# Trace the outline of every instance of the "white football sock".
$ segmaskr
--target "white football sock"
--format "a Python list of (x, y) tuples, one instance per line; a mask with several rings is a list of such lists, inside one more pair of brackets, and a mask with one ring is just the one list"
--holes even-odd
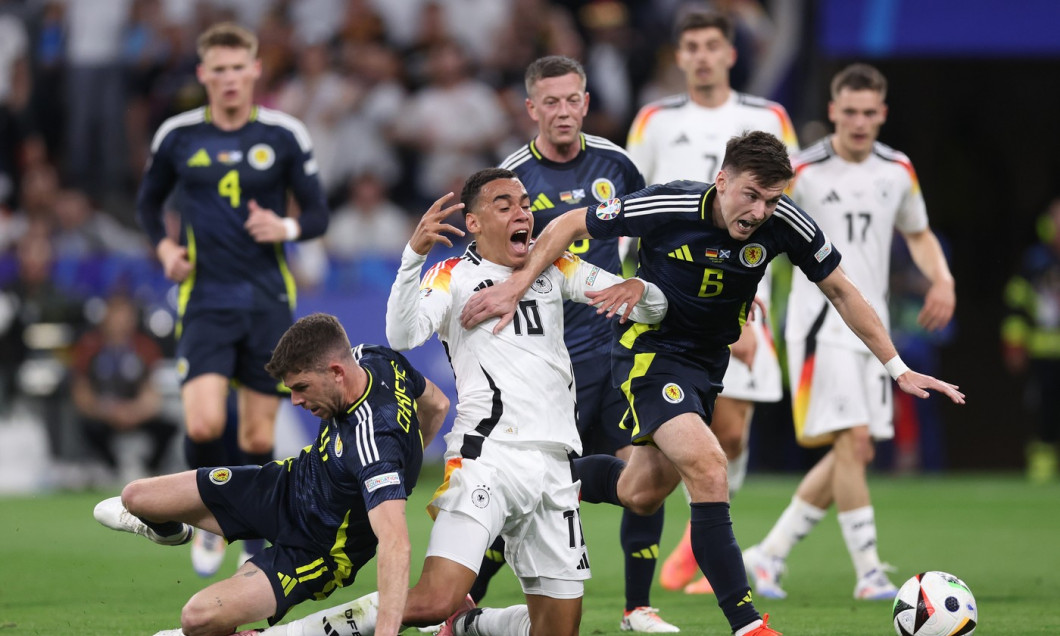
[(454, 636), (530, 636), (530, 619), (527, 605), (517, 605), (502, 609), (482, 608), (472, 620), (470, 625), (465, 626), (465, 621), (463, 617), (454, 622)]
[(807, 535), (825, 515), (827, 511), (812, 505), (800, 498), (796, 495), (759, 546), (765, 554), (783, 559), (787, 558), (792, 548)]
[(749, 458), (749, 447), (745, 444), (741, 453), (735, 460), (729, 460), (727, 466), (727, 472), (728, 488), (730, 497), (740, 490), (745, 480), (747, 473)]
[(286, 624), (271, 627), (263, 631), (261, 636), (373, 636), (378, 616), (378, 592), (374, 592), (348, 603), (323, 610)]
[(859, 579), (868, 572), (881, 566), (877, 548), (877, 532), (874, 517), (874, 511), (871, 505), (853, 510), (839, 513), (838, 518), (842, 533)]

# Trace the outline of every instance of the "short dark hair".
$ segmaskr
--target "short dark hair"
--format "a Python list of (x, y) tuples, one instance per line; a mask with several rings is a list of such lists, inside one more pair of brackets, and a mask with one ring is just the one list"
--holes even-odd
[(880, 93), (881, 98), (885, 98), (888, 86), (885, 76), (877, 69), (871, 65), (860, 63), (856, 63), (848, 66), (835, 75), (831, 83), (831, 96), (833, 100), (837, 98), (842, 89), (848, 89), (853, 91), (868, 90)]
[(578, 61), (570, 57), (559, 55), (551, 55), (537, 59), (528, 66), (525, 75), (525, 87), (527, 95), (531, 94), (533, 88), (539, 80), (555, 77), (561, 77), (572, 73), (577, 74), (580, 78), (584, 89), (587, 79), (584, 69)]
[(761, 186), (768, 186), (789, 181), (795, 176), (786, 147), (778, 138), (771, 134), (760, 131), (753, 131), (731, 138), (727, 143), (722, 168), (733, 176), (746, 172), (750, 173)]
[(518, 175), (513, 171), (501, 168), (486, 168), (475, 173), (468, 177), (463, 187), (461, 194), (461, 202), (465, 205), (463, 212), (465, 216), (469, 213), (473, 211), (482, 188), (490, 182), (500, 179), (517, 179)]
[(717, 28), (731, 45), (734, 41), (734, 29), (733, 24), (729, 18), (723, 14), (713, 11), (690, 11), (679, 17), (674, 26), (673, 39), (675, 44), (679, 43), (682, 36), (686, 31), (711, 28)]
[(265, 365), (265, 369), (272, 377), (282, 381), (285, 376), (291, 373), (300, 373), (306, 371), (322, 371), (331, 361), (348, 359), (352, 361), (351, 346), (347, 335), (341, 324), (335, 316), (322, 313), (314, 313), (298, 320), (285, 332), (278, 342), (269, 362)]
[(258, 46), (258, 39), (251, 31), (233, 22), (222, 22), (212, 26), (200, 35), (197, 41), (197, 50), (200, 60), (204, 58), (207, 51), (214, 47), (242, 48), (248, 50), (252, 58), (257, 56)]

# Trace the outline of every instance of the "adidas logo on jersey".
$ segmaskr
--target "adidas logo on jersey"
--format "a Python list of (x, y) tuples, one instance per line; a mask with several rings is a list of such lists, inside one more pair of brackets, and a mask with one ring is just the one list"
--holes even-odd
[(682, 132), (672, 143), (672, 145), (687, 144), (691, 143), (690, 140), (686, 134)]
[(187, 162), (187, 166), (192, 167), (209, 167), (211, 163), (210, 157), (204, 148), (200, 148)]
[(532, 212), (556, 207), (544, 193), (540, 193), (536, 198), (530, 211)]
[(839, 203), (840, 199), (836, 191), (834, 189), (829, 192), (829, 194), (822, 200), (822, 204), (831, 203)]
[(667, 254), (668, 257), (683, 261), (693, 261), (693, 257), (687, 244)]

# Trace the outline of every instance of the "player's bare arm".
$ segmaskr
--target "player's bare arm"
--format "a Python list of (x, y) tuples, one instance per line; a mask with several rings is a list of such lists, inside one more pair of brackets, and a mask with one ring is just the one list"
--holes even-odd
[[(875, 311), (858, 289), (843, 272), (841, 267), (837, 267), (832, 273), (817, 283), (819, 287), (833, 305), (850, 328), (869, 348), (880, 361), (885, 363), (897, 357), (897, 351), (886, 330)], [(896, 378), (899, 388), (912, 395), (922, 398), (927, 398), (930, 390), (944, 394), (957, 404), (965, 404), (964, 394), (959, 391), (957, 386), (911, 370), (907, 370)]]
[(379, 636), (395, 636), (402, 630), (401, 621), (408, 594), (411, 551), (406, 518), (406, 502), (403, 498), (382, 502), (368, 512), (369, 521), (375, 534), (379, 541), (377, 552), (377, 569), (379, 600), (378, 620), (375, 633)]
[(956, 302), (954, 280), (947, 263), (944, 253), (936, 235), (929, 228), (920, 232), (904, 234), (913, 261), (931, 283), (925, 295), (924, 305), (918, 317), (918, 324), (929, 330), (936, 331), (945, 327), (952, 318)]
[(461, 237), (465, 232), (444, 221), (453, 213), (464, 208), (464, 203), (457, 203), (451, 206), (442, 207), (454, 196), (454, 192), (449, 192), (434, 202), (420, 220), (410, 239), (409, 244), (415, 252), (421, 255), (427, 255), (434, 245), (441, 243), (449, 247), (453, 245), (446, 233)]
[(416, 398), (417, 414), (420, 424), (420, 429), (424, 447), (429, 445), (439, 430), (449, 410), (450, 402), (447, 396), (432, 382), (425, 378), (426, 387), (422, 395)]
[(170, 238), (163, 238), (156, 247), (156, 253), (163, 268), (164, 274), (167, 279), (179, 283), (184, 281), (193, 269), (193, 265), (188, 258), (187, 248), (178, 244)]
[(518, 301), (541, 272), (562, 255), (573, 241), (584, 238), (591, 238), (585, 224), (586, 208), (575, 208), (558, 217), (548, 224), (538, 237), (525, 265), (504, 282), (481, 290), (473, 294), (463, 308), (460, 319), (462, 327), (469, 329), (492, 317), (500, 317), (492, 333), (497, 334), (511, 321)]

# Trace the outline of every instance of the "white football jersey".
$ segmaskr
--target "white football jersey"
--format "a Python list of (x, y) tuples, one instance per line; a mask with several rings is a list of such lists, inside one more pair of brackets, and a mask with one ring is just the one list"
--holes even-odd
[[(461, 258), (450, 258), (431, 267), (419, 282), (419, 272), (425, 259), (407, 246), (388, 301), (386, 331), (391, 347), (402, 351), (420, 345), (436, 332), (449, 356), (456, 377), (457, 413), (452, 431), (446, 435), (447, 458), (458, 455), (465, 434), (480, 435), (499, 442), (561, 445), (567, 451), (582, 452), (576, 423), (576, 392), (571, 364), (563, 336), (563, 300), (587, 302), (587, 291), (599, 291), (624, 280), (567, 252), (541, 274), (520, 301), (513, 320), (497, 335), (492, 334), (498, 318), (490, 319), (469, 330), (460, 326), (461, 309), (476, 290), (507, 280), (513, 270), (481, 258), (473, 243)], [(650, 324), (663, 320), (668, 302), (656, 285), (645, 282), (646, 292), (629, 319)]]
[[(891, 243), (895, 229), (904, 233), (921, 232), (929, 227), (925, 204), (913, 166), (906, 155), (877, 141), (868, 159), (858, 163), (848, 162), (835, 153), (830, 136), (792, 158), (797, 175), (789, 193), (797, 204), (808, 211), (842, 255), (841, 267), (864, 295), (888, 328), (889, 322), (887, 302)], [(864, 351), (868, 348), (848, 327), (823, 293), (799, 271), (793, 275), (785, 334), (785, 338), (802, 340), (812, 335), (818, 341)]]
[(627, 140), (627, 150), (649, 185), (685, 179), (713, 183), (721, 165), (729, 139), (745, 132), (762, 131), (773, 134), (785, 143), (790, 153), (798, 151), (798, 142), (788, 114), (781, 104), (731, 90), (730, 98), (719, 107), (709, 108), (697, 105), (687, 94), (673, 96), (643, 106), (632, 125)]

